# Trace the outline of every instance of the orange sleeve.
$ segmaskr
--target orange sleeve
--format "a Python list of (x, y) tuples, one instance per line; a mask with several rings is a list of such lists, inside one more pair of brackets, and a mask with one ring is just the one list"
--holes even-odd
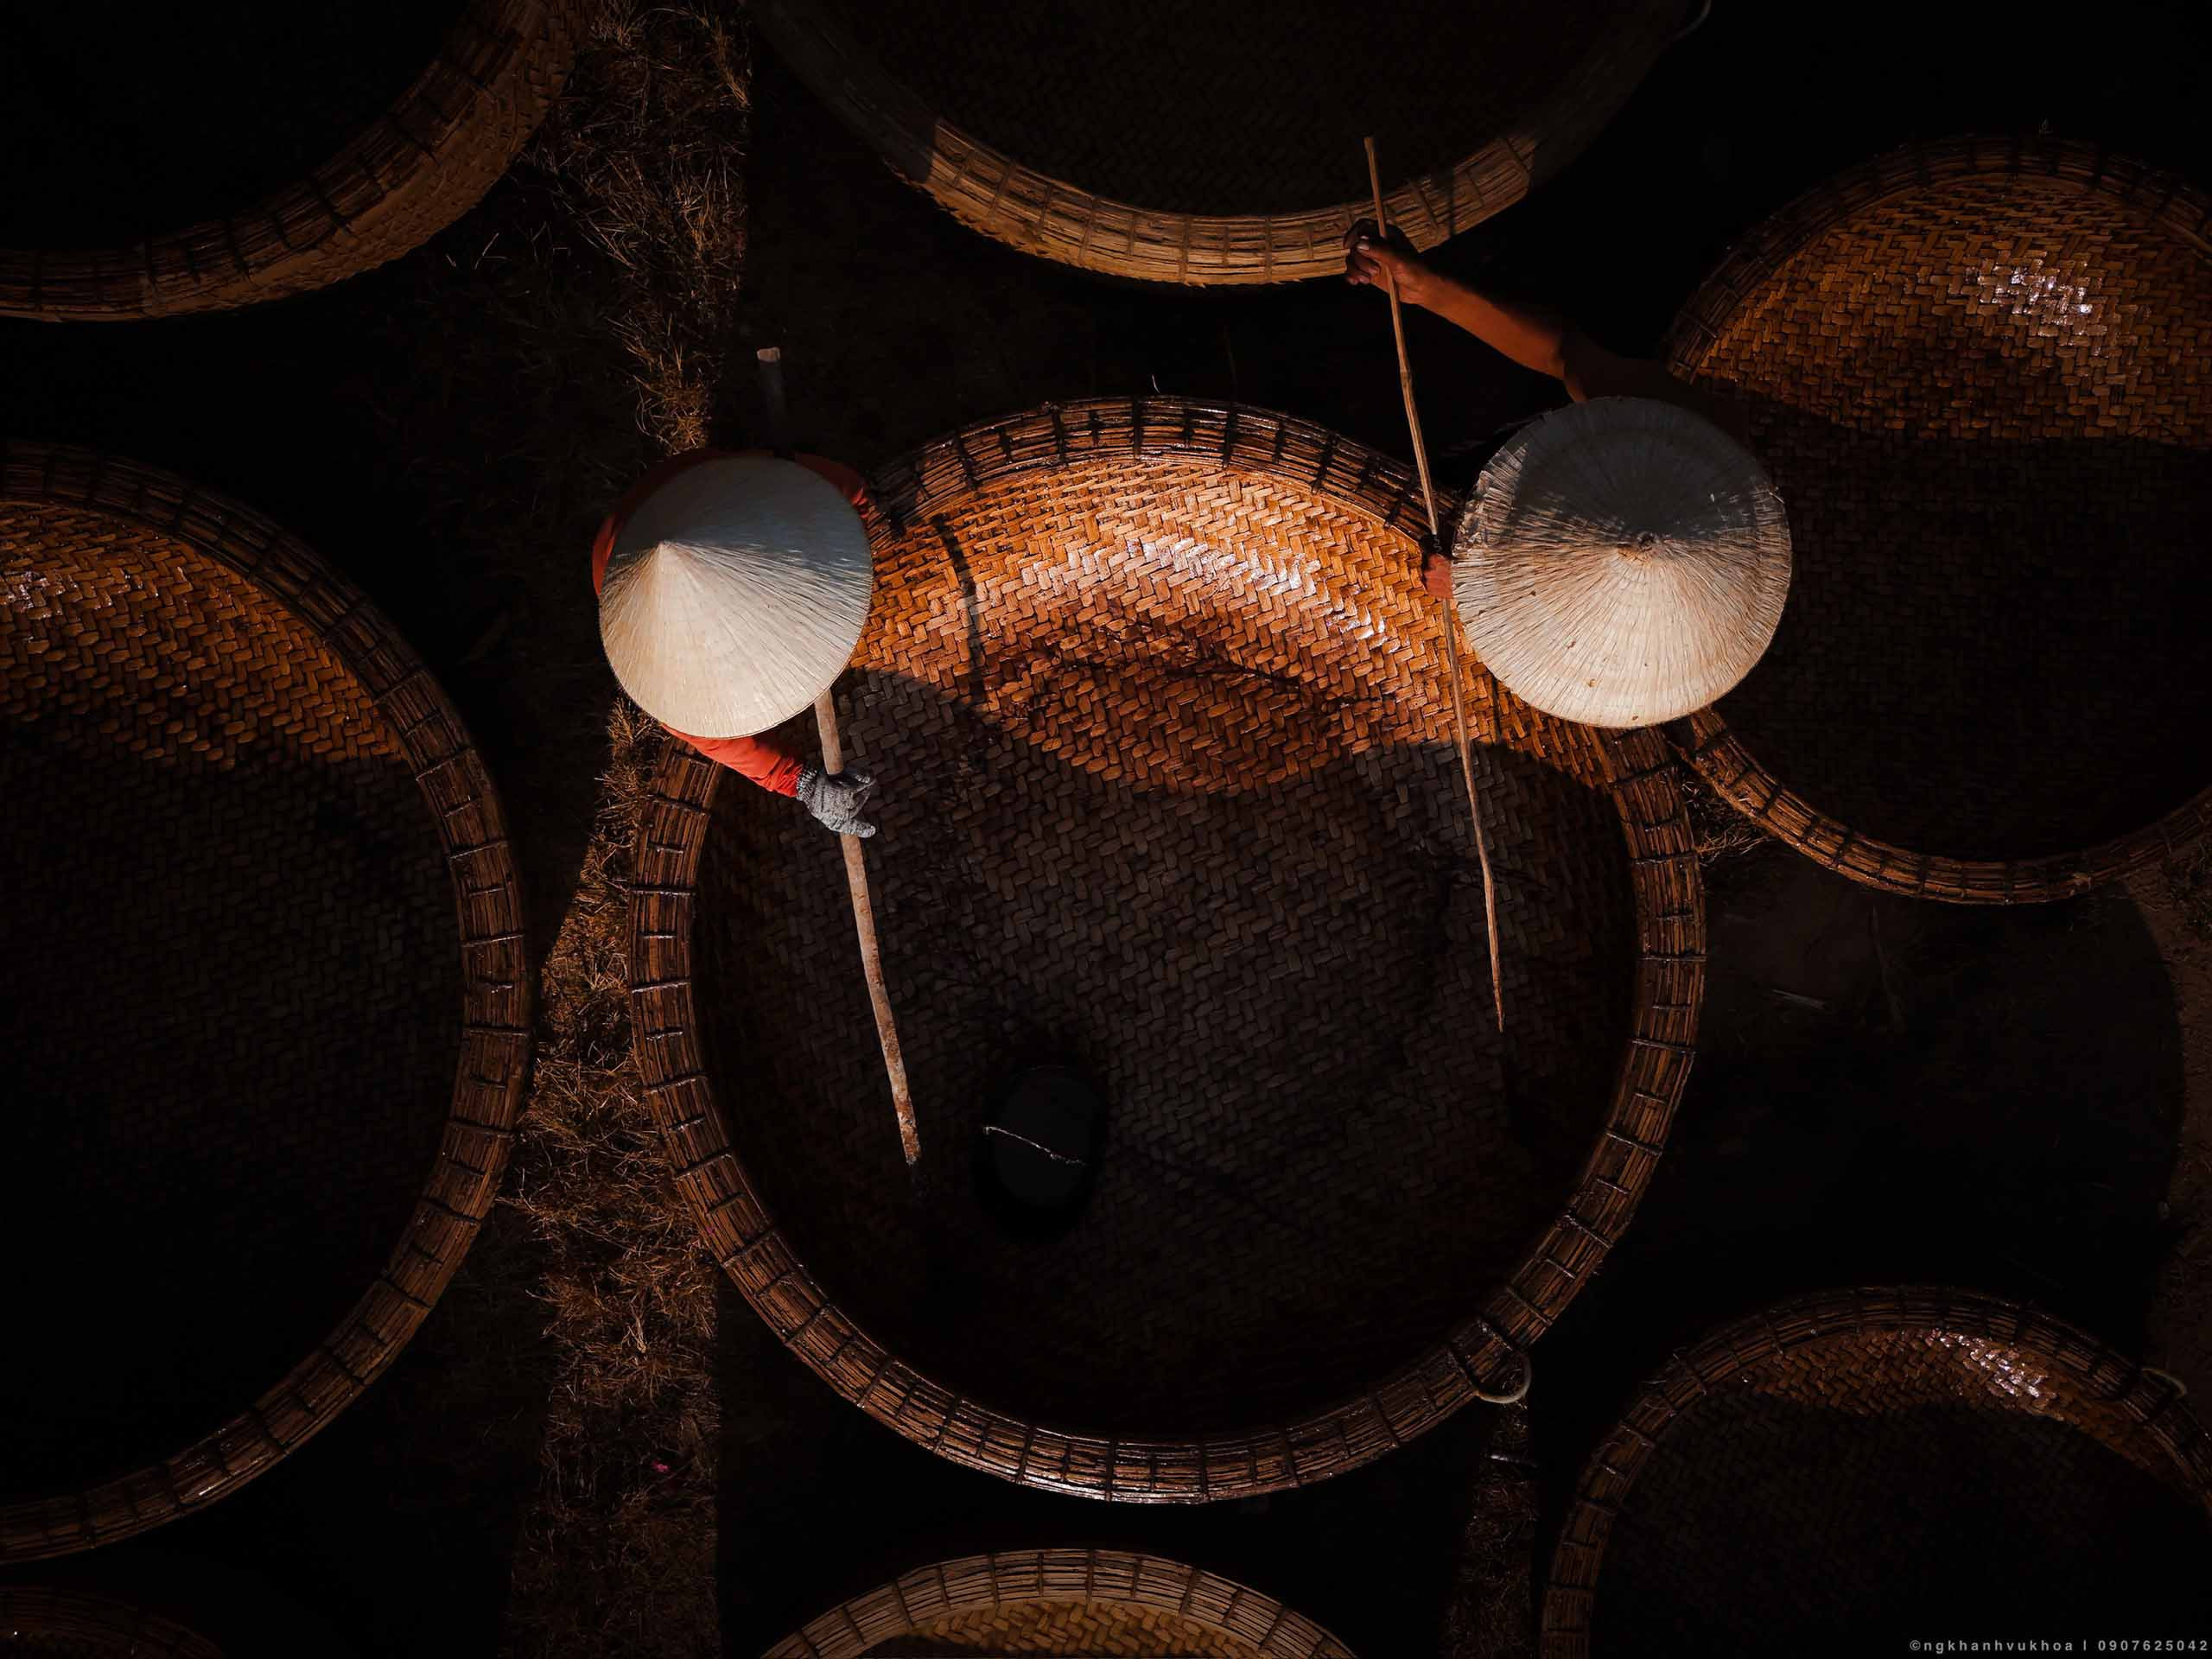
[[(765, 735), (702, 739), (668, 728), (673, 735), (713, 761), (734, 770), (769, 791), (787, 796), (794, 795), (803, 764), (799, 755)], [(672, 457), (656, 465), (632, 485), (599, 527), (592, 550), (592, 577), (595, 594), (600, 590), (614, 543), (626, 520), (639, 502), (668, 479), (701, 461), (733, 454), (762, 454), (766, 450), (735, 452), (706, 448)], [(824, 457), (800, 454), (794, 458), (840, 490), (856, 506), (866, 505), (865, 481), (856, 471)]]
[(768, 737), (699, 738), (670, 729), (671, 734), (713, 761), (730, 768), (771, 792), (788, 796), (795, 794), (803, 764), (799, 756)]
[(824, 457), (803, 454), (793, 456), (798, 462), (839, 489), (856, 508), (865, 508), (868, 501), (865, 480), (858, 472), (841, 463)]

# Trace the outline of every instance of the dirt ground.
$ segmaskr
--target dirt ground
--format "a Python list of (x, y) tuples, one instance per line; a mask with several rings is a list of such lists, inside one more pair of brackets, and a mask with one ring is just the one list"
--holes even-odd
[[(409, 260), (315, 296), (242, 313), (163, 324), (66, 328), (0, 323), (0, 429), (143, 457), (248, 500), (318, 546), (391, 613), (462, 708), (495, 770), (524, 864), (533, 948), (549, 976), (532, 1116), (506, 1194), (457, 1281), (385, 1381), (310, 1447), (201, 1517), (29, 1576), (108, 1585), (175, 1601), (236, 1653), (752, 1655), (821, 1608), (919, 1562), (995, 1544), (1096, 1541), (1175, 1554), (1283, 1597), (1369, 1655), (1436, 1651), (1468, 1537), (1519, 1536), (1473, 1499), (1494, 1421), (1468, 1413), (1410, 1451), (1313, 1491), (1224, 1510), (1138, 1511), (1039, 1496), (952, 1468), (871, 1425), (791, 1359), (689, 1243), (629, 1083), (618, 929), (627, 809), (655, 740), (625, 720), (599, 652), (583, 560), (593, 525), (621, 483), (663, 449), (758, 432), (750, 349), (785, 346), (798, 441), (868, 467), (960, 423), (1073, 396), (1158, 390), (1287, 409), (1395, 454), (1405, 448), (1387, 329), (1373, 296), (1322, 283), (1281, 292), (1167, 295), (1085, 279), (976, 238), (891, 176), (724, 10), (660, 14), (603, 39), (557, 124), (481, 208)], [(1532, 1428), (1548, 1541), (1585, 1452), (1654, 1360), (1721, 1319), (1779, 1294), (1848, 1281), (1948, 1278), (2036, 1299), (2212, 1392), (2212, 864), (2199, 861), (2059, 906), (1974, 913), (1877, 898), (1754, 841), (1710, 868), (1713, 971), (1702, 1052), (1668, 1159), (1627, 1243), (1539, 1352)], [(1620, 349), (1646, 349), (1731, 237), (1833, 169), (1911, 134), (2050, 123), (2212, 179), (2212, 149), (2194, 117), (2207, 54), (2157, 5), (2103, 7), (2098, 29), (2129, 49), (2074, 54), (1967, 6), (1866, 7), (1808, 59), (1782, 12), (1721, 1), (1580, 164), (1443, 256), (1448, 268), (1558, 302)], [(1439, 451), (1548, 405), (1548, 387), (1416, 316), (1425, 419)], [(594, 157), (644, 152), (668, 167), (664, 220), (615, 218)], [(673, 146), (635, 129), (659, 97), (693, 100), (658, 116), (685, 135)]]

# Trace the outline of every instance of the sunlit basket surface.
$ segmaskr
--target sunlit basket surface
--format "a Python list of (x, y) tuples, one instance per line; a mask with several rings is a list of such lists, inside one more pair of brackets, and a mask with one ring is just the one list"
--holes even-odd
[(1847, 172), (1789, 207), (1747, 239), (1692, 299), (1675, 328), (1675, 368), (1748, 410), (1752, 443), (1789, 506), (1796, 562), (1793, 590), (1772, 649), (1741, 686), (1677, 728), (1677, 738), (1719, 793), (1783, 840), (1859, 881), (1968, 903), (2050, 899), (2165, 857), (2212, 827), (2212, 770), (2202, 737), (2212, 713), (2202, 649), (2212, 617), (2202, 568), (2212, 515), (2212, 200), (2178, 181), (2091, 147), (2037, 140), (1960, 139), (1900, 152)]
[(10, 1264), (8, 1363), (0, 1368), (0, 1560), (54, 1554), (109, 1541), (205, 1506), (287, 1455), (357, 1396), (404, 1346), (452, 1274), (496, 1192), (527, 1060), (530, 996), (515, 873), (493, 785), (450, 702), (373, 606), (302, 544), (250, 510), (155, 469), (70, 449), (18, 443), (0, 449), (0, 832), (11, 875), (0, 917), (0, 1046), (10, 1055), (10, 1155), (0, 1162), (0, 1235)]
[[(1541, 1335), (1622, 1232), (1656, 1160), (1688, 1065), (1702, 986), (1702, 892), (1664, 747), (1649, 733), (1618, 741), (1539, 715), (1468, 671), (1475, 762), (1498, 883), (1506, 1029), (1493, 1023), (1483, 906), (1452, 728), (1440, 619), (1417, 582), (1416, 490), (1405, 468), (1319, 429), (1264, 412), (1160, 399), (1053, 408), (958, 434), (884, 470), (872, 485), (877, 594), (838, 708), (848, 755), (880, 780), (880, 834), (868, 847), (884, 959), (922, 1133), (921, 1163), (901, 1160), (835, 842), (788, 802), (741, 785), (679, 747), (663, 765), (639, 850), (632, 963), (640, 1058), (672, 1163), (718, 1260), (795, 1351), (849, 1400), (938, 1453), (1033, 1485), (1135, 1501), (1199, 1501), (1306, 1484), (1363, 1463), (1519, 1376), (1514, 1352)], [(1014, 1236), (995, 1222), (975, 1174), (982, 1124), (1006, 1077), (1038, 1060), (1077, 1065), (1107, 1096), (1096, 1188), (1076, 1225), (1048, 1242)]]
[(1351, 1652), (1329, 1632), (1267, 1595), (1213, 1574), (1158, 1557), (1112, 1550), (1061, 1548), (998, 1552), (921, 1567), (823, 1614), (770, 1649), (766, 1659), (945, 1659), (952, 1656), (1078, 1656), (1087, 1659), (1351, 1659)]

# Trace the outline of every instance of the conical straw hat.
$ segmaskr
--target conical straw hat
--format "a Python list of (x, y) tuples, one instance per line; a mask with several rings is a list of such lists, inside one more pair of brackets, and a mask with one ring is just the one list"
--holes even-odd
[(645, 711), (677, 731), (707, 738), (761, 733), (810, 706), (848, 664), (867, 618), (873, 584), (868, 533), (856, 511), (835, 486), (797, 462), (764, 456), (737, 456), (705, 461), (676, 474), (638, 505), (619, 531), (601, 588), (602, 644), (620, 684)]
[(1782, 502), (1760, 465), (1745, 448), (1705, 418), (1672, 404), (1640, 398), (1603, 398), (1549, 414), (1513, 435), (1487, 466), (1455, 545), (1454, 592), (1467, 642), (1497, 680), (1526, 702), (1560, 718), (1605, 728), (1644, 727), (1704, 709), (1737, 684), (1764, 654), (1778, 625), (1791, 578), (1790, 538)]

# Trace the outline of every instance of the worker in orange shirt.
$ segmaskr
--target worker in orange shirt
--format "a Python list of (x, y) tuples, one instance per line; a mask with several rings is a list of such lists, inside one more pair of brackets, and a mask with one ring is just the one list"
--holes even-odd
[[(856, 510), (865, 500), (865, 484), (849, 467), (812, 455), (785, 461), (763, 453), (702, 449), (658, 463), (626, 492), (599, 529), (593, 548), (593, 581), (601, 602), (601, 639), (623, 689), (678, 740), (772, 792), (792, 797), (832, 832), (869, 837), (876, 827), (861, 816), (874, 786), (871, 776), (855, 769), (829, 775), (766, 733), (810, 703), (844, 666), (865, 620), (872, 578), (865, 530)], [(698, 735), (690, 728), (742, 734)]]
[[(1465, 330), (1516, 364), (1558, 380), (1573, 404), (1601, 397), (1641, 397), (1681, 407), (1706, 418), (1741, 443), (1749, 437), (1741, 412), (1674, 377), (1662, 362), (1620, 355), (1604, 347), (1551, 308), (1483, 293), (1437, 270), (1420, 259), (1400, 232), (1379, 234), (1373, 219), (1356, 220), (1346, 235), (1346, 280), (1354, 286), (1395, 287), (1402, 303), (1424, 308)], [(1438, 598), (1445, 597), (1452, 586), (1452, 560), (1446, 550), (1428, 549), (1423, 560), (1423, 585)], [(1510, 423), (1490, 440), (1493, 449), (1528, 421)]]

